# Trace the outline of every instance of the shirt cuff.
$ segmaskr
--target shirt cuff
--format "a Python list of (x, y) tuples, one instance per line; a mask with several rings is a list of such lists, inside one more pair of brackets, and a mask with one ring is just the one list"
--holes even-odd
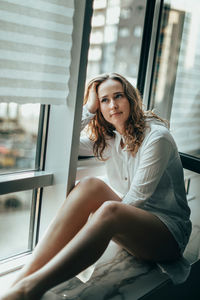
[(91, 119), (97, 114), (95, 113), (93, 113), (89, 112), (87, 105), (86, 103), (83, 107), (83, 118), (86, 119), (88, 118)]

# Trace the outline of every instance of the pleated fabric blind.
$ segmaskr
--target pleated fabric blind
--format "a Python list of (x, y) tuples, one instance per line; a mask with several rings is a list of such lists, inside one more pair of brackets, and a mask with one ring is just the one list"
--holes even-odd
[(76, 7), (79, 11), (75, 15), (75, 0), (0, 0), (0, 102), (32, 103), (51, 104), (66, 104), (69, 93), (69, 81), (71, 74), (72, 65), (79, 62), (81, 42), (76, 46), (76, 50), (72, 57), (73, 40), (77, 39), (72, 37), (82, 31), (83, 21), (80, 26), (80, 21), (74, 20), (74, 15), (83, 20), (84, 9), (85, 1), (80, 1), (81, 5)]

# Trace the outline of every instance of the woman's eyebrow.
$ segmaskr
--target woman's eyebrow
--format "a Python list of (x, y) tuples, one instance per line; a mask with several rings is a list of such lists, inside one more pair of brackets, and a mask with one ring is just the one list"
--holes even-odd
[[(125, 93), (122, 91), (116, 91), (118, 92), (114, 92), (113, 95), (120, 94), (118, 93), (123, 94)], [(100, 96), (99, 99), (105, 98), (109, 96), (107, 95), (103, 95), (105, 96)]]
[(107, 95), (103, 95), (105, 96), (100, 96), (99, 99), (105, 98), (109, 96)]
[[(120, 93), (125, 93), (122, 91), (116, 91), (118, 92), (114, 92), (113, 95)], [(105, 96), (100, 96), (100, 98), (107, 97), (109, 96), (107, 95), (103, 95)]]

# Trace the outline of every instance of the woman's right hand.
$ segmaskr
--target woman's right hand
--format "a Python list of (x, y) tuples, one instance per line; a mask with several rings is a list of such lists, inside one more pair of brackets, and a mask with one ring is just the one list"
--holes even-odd
[(96, 113), (96, 112), (99, 107), (99, 101), (96, 89), (96, 87), (98, 83), (96, 82), (94, 82), (90, 88), (88, 96), (87, 107), (90, 113)]

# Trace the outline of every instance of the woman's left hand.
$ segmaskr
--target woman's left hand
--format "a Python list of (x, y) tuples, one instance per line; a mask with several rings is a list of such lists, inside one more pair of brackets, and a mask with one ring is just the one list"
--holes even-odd
[(88, 109), (90, 113), (96, 113), (96, 112), (99, 107), (99, 101), (96, 89), (96, 87), (98, 83), (96, 81), (95, 84), (94, 82), (90, 88), (88, 97), (87, 106)]

